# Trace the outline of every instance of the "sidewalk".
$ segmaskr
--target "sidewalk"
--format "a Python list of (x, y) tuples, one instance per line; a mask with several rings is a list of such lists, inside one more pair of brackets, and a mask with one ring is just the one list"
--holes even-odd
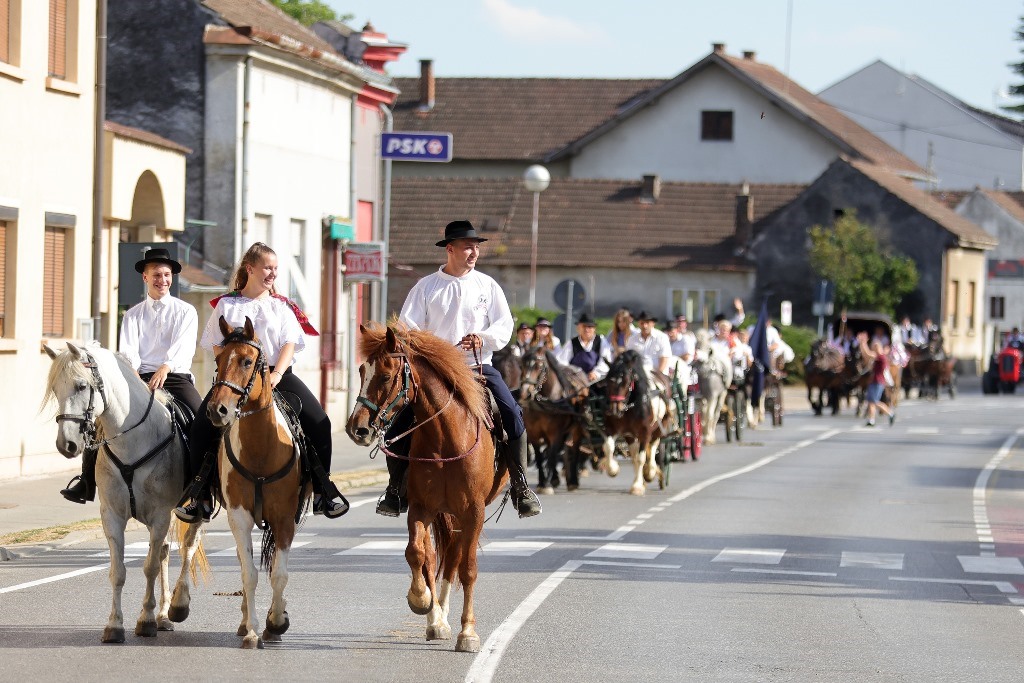
[[(67, 501), (59, 493), (71, 477), (80, 472), (81, 459), (68, 462), (75, 468), (61, 474), (18, 478), (0, 481), (0, 538), (10, 534), (98, 519), (100, 514), (98, 502), (81, 505)], [(386, 465), (382, 455), (373, 460), (369, 458), (370, 449), (355, 445), (341, 428), (333, 433), (332, 478), (343, 492), (362, 487), (383, 487), (387, 480)], [(66, 544), (103, 535), (98, 528), (82, 532), (75, 532), (59, 541), (54, 541), (54, 545)], [(0, 561), (9, 558), (0, 546)]]

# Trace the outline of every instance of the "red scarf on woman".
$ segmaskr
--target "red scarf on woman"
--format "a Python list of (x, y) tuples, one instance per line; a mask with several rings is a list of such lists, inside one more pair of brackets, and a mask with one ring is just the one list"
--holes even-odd
[[(295, 302), (284, 296), (279, 294), (271, 294), (271, 296), (286, 303), (295, 315), (301, 327), (306, 334), (313, 336), (319, 336), (319, 332), (313, 327), (309, 320), (307, 315), (301, 310)], [(217, 297), (210, 301), (210, 305), (215, 308), (218, 302), (225, 297), (237, 297), (242, 295), (238, 290), (233, 290), (225, 294)]]

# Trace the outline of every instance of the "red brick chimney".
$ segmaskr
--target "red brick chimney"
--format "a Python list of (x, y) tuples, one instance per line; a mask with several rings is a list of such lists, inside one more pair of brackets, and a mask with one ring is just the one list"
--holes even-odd
[(742, 52), (743, 59), (750, 61), (756, 61), (756, 52), (751, 50), (747, 50)]
[(717, 42), (712, 44), (714, 54), (724, 55), (726, 47), (725, 43), (719, 43)]
[(429, 111), (433, 109), (435, 102), (435, 82), (432, 59), (420, 59), (421, 72), (420, 77), (420, 94), (419, 107), (420, 111)]

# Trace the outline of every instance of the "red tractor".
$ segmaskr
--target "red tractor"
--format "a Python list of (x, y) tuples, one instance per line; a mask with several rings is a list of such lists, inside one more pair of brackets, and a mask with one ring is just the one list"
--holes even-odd
[(992, 356), (988, 370), (982, 377), (982, 385), (983, 393), (991, 394), (996, 393), (1015, 393), (1016, 388), (1021, 379), (1021, 366), (1024, 359), (1024, 342), (1017, 340), (1010, 340), (999, 353)]

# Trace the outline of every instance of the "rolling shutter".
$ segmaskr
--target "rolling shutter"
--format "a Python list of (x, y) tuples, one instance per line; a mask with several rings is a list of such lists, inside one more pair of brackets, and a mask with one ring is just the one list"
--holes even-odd
[(65, 246), (68, 231), (61, 228), (45, 227), (44, 256), (43, 315), (43, 336), (65, 337), (65, 277), (66, 273)]
[(5, 337), (6, 307), (6, 282), (7, 268), (6, 259), (7, 247), (6, 243), (7, 233), (7, 223), (0, 220), (0, 338)]
[(10, 0), (0, 0), (0, 61), (10, 63), (10, 45), (11, 23)]
[(49, 76), (63, 80), (67, 78), (67, 0), (50, 0), (49, 11)]

